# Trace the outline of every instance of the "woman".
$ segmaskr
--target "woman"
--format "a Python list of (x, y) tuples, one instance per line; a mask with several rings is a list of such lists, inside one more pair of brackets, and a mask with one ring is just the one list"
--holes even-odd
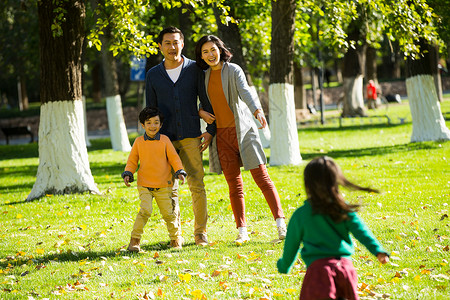
[(238, 65), (229, 62), (232, 55), (223, 42), (217, 36), (209, 35), (201, 38), (196, 44), (196, 62), (202, 69), (206, 70), (205, 77), (205, 85), (208, 97), (214, 111), (214, 115), (201, 110), (199, 114), (206, 122), (211, 123), (215, 120), (217, 127), (217, 133), (210, 147), (210, 170), (219, 174), (223, 172), (229, 187), (229, 194), (235, 220), (239, 232), (235, 242), (241, 245), (249, 240), (246, 226), (243, 182), (240, 170), (241, 166), (250, 171), (254, 180), (263, 193), (266, 200), (276, 221), (279, 239), (284, 239), (286, 235), (286, 226), (278, 192), (269, 176), (265, 165), (267, 161), (262, 147), (254, 117), (260, 122), (262, 128), (266, 127), (267, 123), (257, 95), (251, 90), (246, 81), (244, 73)]

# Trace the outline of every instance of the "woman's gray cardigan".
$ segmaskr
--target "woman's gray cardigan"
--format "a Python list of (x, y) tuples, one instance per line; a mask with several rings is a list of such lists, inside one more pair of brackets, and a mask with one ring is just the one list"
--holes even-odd
[[(224, 62), (221, 72), (221, 77), (224, 94), (229, 106), (233, 113), (236, 127), (237, 136), (241, 159), (245, 170), (255, 169), (261, 164), (266, 164), (267, 161), (260, 139), (257, 126), (255, 122), (253, 113), (258, 109), (261, 109), (261, 105), (257, 95), (248, 85), (243, 70), (236, 64)], [(217, 149), (216, 137), (215, 135), (209, 148), (209, 163), (210, 171), (219, 174), (222, 172)], [(211, 68), (207, 68), (205, 76), (205, 87), (208, 87), (211, 70)]]

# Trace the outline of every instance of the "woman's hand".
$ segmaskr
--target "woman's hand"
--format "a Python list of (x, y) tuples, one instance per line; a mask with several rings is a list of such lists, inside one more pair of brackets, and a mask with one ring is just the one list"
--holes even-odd
[(267, 126), (267, 122), (264, 114), (262, 110), (258, 109), (254, 112), (254, 114), (255, 118), (260, 122), (261, 126), (262, 127), (258, 127), (258, 129), (261, 129), (266, 127)]
[(215, 116), (212, 114), (200, 108), (198, 113), (199, 115), (206, 123), (211, 124), (215, 121)]

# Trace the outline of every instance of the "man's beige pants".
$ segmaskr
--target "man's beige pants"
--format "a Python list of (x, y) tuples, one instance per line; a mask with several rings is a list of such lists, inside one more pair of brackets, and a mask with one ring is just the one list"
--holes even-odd
[[(203, 180), (204, 176), (204, 173), (202, 157), (199, 147), (201, 142), (199, 138), (188, 138), (178, 141), (173, 141), (173, 144), (181, 159), (184, 169), (188, 173), (187, 181), (192, 197), (192, 204), (195, 220), (194, 231), (194, 235), (202, 234), (206, 234), (206, 228), (208, 215), (207, 214), (207, 201), (205, 188)], [(172, 198), (177, 199), (178, 197), (178, 182), (176, 181), (173, 187)]]

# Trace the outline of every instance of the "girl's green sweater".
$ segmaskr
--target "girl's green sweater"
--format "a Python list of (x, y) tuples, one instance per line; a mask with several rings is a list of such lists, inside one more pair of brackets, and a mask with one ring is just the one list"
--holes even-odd
[(307, 266), (311, 265), (315, 260), (324, 258), (341, 257), (349, 258), (354, 252), (354, 247), (350, 237), (350, 233), (368, 249), (372, 254), (387, 253), (380, 244), (369, 229), (354, 212), (348, 214), (349, 218), (348, 220), (336, 223), (327, 215), (313, 213), (312, 208), (308, 200), (304, 204), (304, 205), (297, 209), (292, 216), (289, 223), (282, 258), (278, 260), (277, 266), (280, 273), (289, 273), (294, 264), (301, 245), (302, 243), (301, 256)]

